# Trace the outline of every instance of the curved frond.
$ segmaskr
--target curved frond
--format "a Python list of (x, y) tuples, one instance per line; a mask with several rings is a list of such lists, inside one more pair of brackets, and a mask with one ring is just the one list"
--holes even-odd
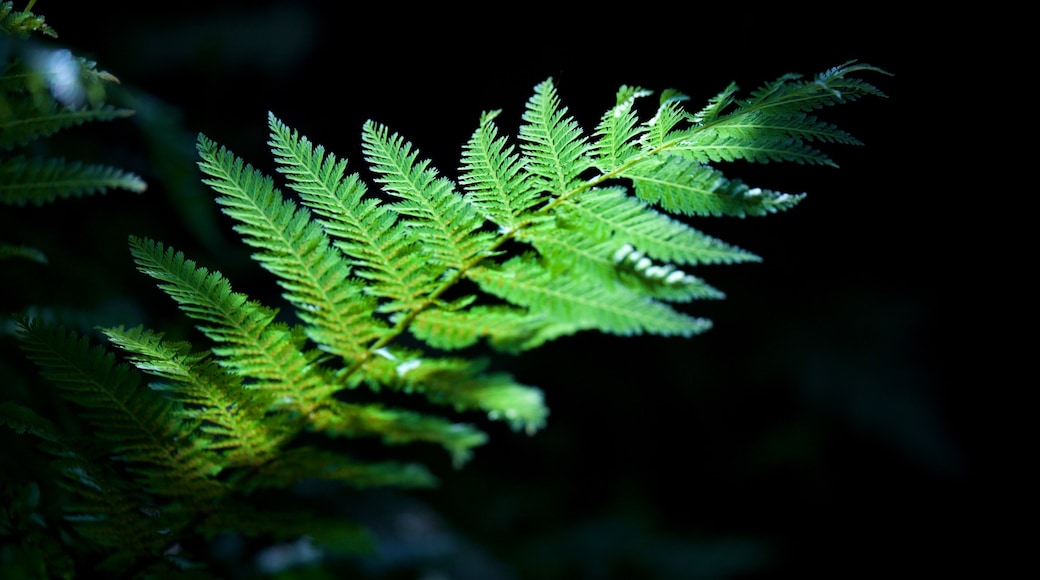
[(261, 174), (225, 148), (200, 135), (198, 142), (201, 170), (210, 177), (203, 181), (221, 195), (217, 200), (224, 212), (239, 222), (235, 227), (248, 244), (260, 250), (254, 257), (263, 267), (279, 277), (279, 283), (286, 291), (285, 298), (296, 307), (300, 318), (305, 322), (307, 335), (325, 350), (352, 362), (364, 357), (369, 343), (378, 339), (386, 326), (372, 316), (372, 299), (363, 294), (361, 285), (350, 278), (350, 268), (335, 250), (319, 224), (312, 220), (309, 211), (282, 197), (269, 178)]
[(72, 110), (61, 107), (56, 103), (50, 108), (42, 110), (32, 100), (9, 100), (10, 116), (6, 118), (0, 118), (0, 149), (11, 149), (17, 146), (24, 146), (38, 139), (51, 136), (61, 131), (90, 122), (107, 121), (131, 116), (133, 111), (106, 105), (95, 107), (84, 107)]
[(643, 334), (691, 336), (706, 331), (710, 326), (710, 322), (680, 313), (664, 304), (637, 294), (620, 286), (590, 284), (578, 277), (571, 277), (546, 269), (532, 256), (528, 254), (510, 259), (499, 267), (479, 267), (470, 271), (469, 276), (486, 292), (528, 309), (533, 313), (545, 315), (549, 320), (570, 325), (573, 330), (595, 329), (608, 333), (625, 336)]
[(379, 436), (384, 443), (391, 445), (418, 442), (426, 442), (438, 444), (450, 453), (453, 462), (458, 468), (471, 458), (473, 448), (486, 443), (487, 435), (471, 425), (458, 423), (439, 417), (409, 411), (385, 408), (379, 405), (356, 405), (338, 401), (332, 401), (311, 414), (308, 429), (333, 437), (360, 437)]
[(195, 427), (192, 436), (197, 438), (197, 445), (211, 451), (219, 451), (224, 458), (221, 467), (261, 463), (270, 457), (275, 450), (272, 445), (279, 440), (270, 438), (266, 425), (266, 414), (268, 403), (259, 391), (243, 388), (241, 377), (227, 372), (205, 353), (192, 353), (188, 343), (165, 341), (162, 334), (139, 327), (129, 329), (114, 327), (101, 330), (111, 342), (125, 352), (127, 360), (145, 374), (162, 380), (148, 384), (151, 389), (161, 393), (180, 406), (172, 410), (174, 415)]
[(139, 193), (147, 190), (147, 184), (136, 174), (109, 166), (56, 159), (35, 159), (18, 156), (0, 162), (0, 204), (22, 206), (29, 203), (39, 206), (63, 199), (106, 192), (110, 189), (121, 189)]
[(711, 216), (760, 216), (790, 209), (804, 198), (804, 194), (794, 195), (749, 187), (738, 180), (730, 180), (713, 167), (676, 155), (668, 155), (648, 159), (622, 172), (624, 176), (631, 179), (636, 195), (645, 202), (659, 206), (670, 213)]
[(0, 243), (0, 260), (15, 258), (20, 259), (24, 259), (43, 264), (49, 263), (47, 257), (40, 249), (22, 245), (18, 245), (7, 243)]
[(90, 344), (87, 339), (60, 327), (52, 327), (30, 320), (19, 324), (18, 331), (22, 348), (30, 359), (40, 367), (42, 374), (59, 388), (65, 398), (79, 407), (79, 415), (89, 423), (94, 436), (104, 441), (108, 451), (120, 460), (135, 466), (145, 489), (172, 494), (181, 493), (198, 496), (213, 484), (205, 478), (220, 468), (212, 458), (188, 441), (178, 439), (181, 433), (190, 429), (175, 410), (175, 403), (143, 387), (140, 374), (134, 369), (116, 361), (113, 355), (101, 347)]
[(648, 207), (645, 201), (629, 195), (623, 188), (610, 187), (591, 190), (578, 200), (568, 200), (563, 206), (568, 223), (581, 224), (582, 229), (593, 232), (605, 239), (614, 240), (610, 252), (616, 251), (624, 244), (630, 244), (654, 259), (681, 265), (714, 264), (729, 264), (760, 261), (760, 257), (701, 232), (684, 223)]
[(474, 345), (480, 340), (486, 338), (491, 347), (504, 352), (512, 352), (535, 332), (544, 322), (539, 317), (530, 315), (526, 310), (504, 305), (478, 305), (463, 310), (427, 309), (417, 315), (409, 328), (414, 336), (432, 347), (444, 350), (463, 349)]
[(469, 260), (484, 253), (491, 244), (490, 235), (479, 230), (484, 220), (473, 204), (454, 191), (454, 184), (449, 180), (439, 176), (428, 160), (418, 161), (418, 152), (398, 134), (390, 134), (385, 126), (368, 121), (363, 128), (363, 145), (365, 158), (385, 192), (402, 200), (390, 206), (404, 217), (413, 240), (420, 244), (420, 257), (439, 267), (454, 270), (463, 269)]
[(30, 37), (34, 32), (53, 38), (57, 38), (57, 33), (45, 22), (45, 18), (28, 10), (15, 10), (13, 1), (0, 2), (0, 32), (8, 34), (12, 37), (22, 39)]
[(304, 204), (317, 214), (319, 223), (356, 268), (353, 273), (367, 281), (363, 291), (386, 301), (379, 309), (386, 313), (416, 308), (435, 287), (437, 273), (429, 271), (420, 256), (419, 242), (411, 237), (398, 220), (398, 215), (377, 199), (365, 197), (366, 187), (356, 174), (346, 175), (346, 160), (340, 160), (269, 114), (270, 142), (280, 173), (286, 175), (292, 188), (299, 193)]
[(534, 185), (533, 174), (527, 171), (524, 161), (504, 137), (498, 137), (497, 129), (493, 121), (500, 111), (482, 113), (479, 126), (465, 145), (462, 156), (461, 175), (459, 181), (466, 189), (470, 199), (485, 212), (486, 218), (499, 226), (501, 231), (508, 232), (516, 230), (532, 209), (543, 201), (542, 191)]
[(617, 93), (617, 104), (602, 116), (594, 136), (596, 140), (592, 152), (601, 171), (608, 172), (621, 166), (630, 159), (640, 153), (639, 139), (648, 128), (639, 124), (639, 119), (635, 109), (636, 99), (647, 96), (653, 92), (637, 87), (622, 86)]
[(567, 108), (561, 105), (551, 78), (535, 86), (535, 94), (527, 101), (519, 132), (520, 146), (526, 158), (526, 170), (534, 176), (536, 188), (555, 197), (561, 196), (582, 183), (581, 175), (592, 166), (589, 154), (591, 149), (578, 124), (572, 117), (567, 116)]
[(365, 462), (354, 460), (340, 453), (309, 447), (300, 447), (284, 451), (271, 461), (266, 463), (253, 473), (243, 482), (242, 487), (246, 492), (264, 488), (288, 488), (301, 482), (311, 480), (340, 482), (356, 488), (381, 487), (414, 488), (430, 488), (437, 484), (436, 478), (424, 466), (414, 463), (384, 462)]
[(313, 364), (313, 357), (301, 350), (305, 338), (299, 332), (275, 321), (276, 312), (232, 290), (229, 282), (220, 274), (198, 266), (179, 252), (160, 243), (136, 237), (130, 237), (131, 250), (139, 270), (159, 281), (162, 289), (177, 302), (181, 310), (200, 323), (197, 328), (217, 344), (211, 351), (218, 356), (218, 363), (229, 371), (252, 380), (250, 388), (265, 390), (271, 405), (275, 407), (306, 405), (336, 390)]

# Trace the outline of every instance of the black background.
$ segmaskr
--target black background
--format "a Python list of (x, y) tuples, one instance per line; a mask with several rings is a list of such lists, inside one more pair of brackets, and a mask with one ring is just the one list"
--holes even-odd
[(972, 284), (960, 268), (971, 249), (956, 239), (961, 227), (936, 199), (959, 193), (929, 149), (949, 146), (940, 114), (924, 125), (909, 113), (929, 104), (936, 78), (980, 72), (956, 58), (958, 45), (918, 44), (926, 24), (869, 12), (776, 13), (743, 7), (700, 9), (663, 5), (567, 10), (562, 6), (478, 6), (462, 9), (320, 2), (217, 2), (140, 10), (142, 4), (41, 3), (35, 8), (71, 47), (121, 79), (113, 98), (136, 99), (137, 118), (90, 129), (110, 141), (101, 157), (138, 172), (150, 183), (143, 195), (119, 193), (67, 203), (52, 230), (32, 234), (41, 247), (57, 232), (65, 240), (88, 227), (97, 245), (72, 248), (66, 263), (52, 264), (57, 286), (87, 307), (117, 284), (130, 299), (114, 307), (120, 315), (157, 327), (180, 324), (178, 312), (130, 262), (125, 236), (140, 235), (168, 242), (228, 276), (237, 289), (277, 301), (274, 282), (253, 263), (198, 181), (194, 167), (173, 161), (161, 173), (144, 136), (145, 124), (167, 123), (164, 143), (180, 143), (186, 160), (200, 131), (264, 170), (272, 167), (266, 143), (268, 111), (360, 168), (360, 125), (371, 118), (402, 134), (447, 175), (454, 175), (460, 151), (484, 109), (502, 109), (502, 129), (513, 134), (535, 85), (552, 76), (564, 105), (589, 133), (621, 84), (682, 90), (698, 107), (735, 80), (745, 93), (788, 72), (812, 75), (854, 59), (893, 73), (864, 77), (888, 94), (820, 112), (865, 144), (826, 148), (841, 168), (734, 164), (721, 169), (751, 185), (810, 196), (791, 212), (764, 218), (696, 221), (697, 228), (761, 255), (763, 263), (706, 268), (696, 273), (727, 294), (725, 301), (688, 305), (688, 312), (713, 319), (716, 328), (694, 339), (625, 338), (579, 335), (496, 365), (543, 389), (551, 412), (547, 429), (531, 437), (473, 416), (492, 436), (467, 466), (456, 472), (441, 453), (424, 457), (442, 480), (439, 490), (409, 493), (336, 493), (325, 500), (380, 529), (386, 552), (358, 569), (370, 578), (434, 578), (764, 578), (782, 575), (845, 577), (896, 570), (914, 575), (959, 570), (976, 562), (966, 522), (977, 515), (973, 429), (980, 417), (966, 385), (965, 306), (950, 293)]

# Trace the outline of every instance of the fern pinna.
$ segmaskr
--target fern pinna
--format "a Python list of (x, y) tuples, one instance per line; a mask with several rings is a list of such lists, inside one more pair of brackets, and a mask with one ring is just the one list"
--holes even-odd
[[(541, 391), (469, 355), (474, 345), (513, 355), (586, 329), (625, 336), (648, 334), (690, 337), (710, 328), (709, 321), (686, 313), (678, 305), (723, 294), (689, 271), (696, 265), (756, 261), (756, 255), (700, 232), (686, 222), (693, 216), (760, 216), (792, 208), (803, 198), (726, 178), (712, 163), (737, 160), (833, 165), (818, 143), (856, 144), (854, 137), (813, 115), (818, 109), (884, 93), (856, 75), (884, 70), (851, 61), (808, 79), (788, 74), (741, 99), (730, 85), (699, 111), (688, 112), (683, 93), (664, 91), (647, 119), (639, 117), (638, 106), (652, 92), (624, 85), (590, 136), (563, 108), (551, 79), (537, 85), (526, 106), (516, 143), (498, 134), (497, 111), (485, 112), (463, 150), (457, 181), (443, 176), (404, 138), (372, 120), (362, 126), (363, 155), (381, 190), (374, 193), (349, 165), (269, 114), (270, 146), (291, 198), (271, 179), (204, 135), (198, 137), (199, 166), (258, 263), (274, 275), (296, 317), (289, 318), (233, 289), (230, 281), (160, 242), (137, 236), (129, 241), (134, 261), (191, 317), (211, 344), (199, 350), (144, 328), (105, 328), (104, 332), (123, 360), (69, 332), (30, 320), (20, 328), (24, 348), (83, 414), (98, 439), (87, 449), (51, 430), (26, 408), (2, 414), (12, 426), (38, 435), (59, 457), (67, 487), (83, 500), (69, 506), (71, 519), (86, 540), (115, 552), (104, 564), (119, 570), (150, 556), (154, 565), (182, 566), (187, 555), (168, 549), (193, 534), (232, 530), (283, 535), (304, 532), (300, 519), (249, 510), (248, 492), (314, 478), (359, 486), (429, 486), (436, 480), (423, 465), (365, 460), (313, 442), (317, 438), (377, 438), (386, 444), (430, 443), (443, 447), (460, 466), (487, 437), (477, 426), (451, 418), (455, 412), (476, 411), (532, 434), (544, 426), (548, 412)], [(357, 389), (420, 395), (426, 403), (413, 409), (374, 403)], [(344, 537), (343, 522), (312, 520), (304, 531), (319, 539)], [(122, 542), (126, 530), (134, 530), (135, 542)], [(426, 402), (448, 408), (436, 414)]]

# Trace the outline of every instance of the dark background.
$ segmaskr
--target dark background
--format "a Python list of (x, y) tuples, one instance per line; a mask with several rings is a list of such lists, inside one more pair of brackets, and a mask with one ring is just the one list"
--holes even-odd
[[(444, 455), (429, 455), (441, 489), (414, 493), (332, 493), (327, 501), (377, 529), (384, 553), (358, 567), (366, 578), (765, 578), (783, 575), (845, 577), (896, 570), (917, 576), (974, 566), (977, 549), (966, 522), (977, 514), (974, 431), (980, 415), (966, 385), (965, 308), (952, 294), (967, 250), (950, 239), (960, 226), (934, 202), (957, 186), (935, 176), (944, 168), (922, 152), (921, 135), (945, 135), (940, 127), (910, 122), (911, 113), (933, 98), (931, 86), (940, 75), (977, 73), (948, 46), (942, 60), (926, 48), (907, 49), (924, 25), (877, 12), (782, 14), (740, 7), (703, 12), (660, 5), (564, 12), (560, 8), (477, 6), (461, 10), (391, 4), (344, 8), (333, 2), (216, 2), (140, 11), (140, 4), (40, 3), (35, 8), (70, 46), (122, 80), (111, 96), (139, 111), (133, 119), (88, 129), (110, 143), (104, 151), (82, 151), (142, 174), (150, 189), (140, 196), (120, 192), (27, 212), (53, 212), (53, 230), (22, 233), (43, 248), (60, 233), (62, 261), (38, 276), (55, 276), (56, 299), (95, 309), (115, 285), (126, 299), (107, 302), (112, 316), (158, 328), (184, 323), (172, 305), (131, 264), (125, 236), (142, 235), (167, 242), (228, 276), (237, 289), (274, 301), (278, 289), (237, 241), (192, 167), (195, 134), (202, 132), (263, 170), (272, 167), (266, 143), (268, 111), (360, 168), (360, 125), (371, 118), (402, 134), (447, 175), (454, 175), (460, 152), (484, 110), (502, 108), (502, 130), (513, 135), (533, 86), (552, 76), (563, 103), (589, 133), (621, 84), (684, 91), (695, 109), (735, 80), (744, 93), (789, 72), (812, 75), (855, 58), (894, 74), (864, 77), (888, 94), (820, 112), (865, 144), (825, 148), (840, 167), (724, 165), (726, 174), (760, 187), (810, 195), (794, 211), (764, 218), (699, 220), (697, 228), (762, 256), (764, 262), (694, 271), (728, 295), (726, 301), (691, 304), (686, 311), (713, 319), (716, 328), (694, 339), (622, 338), (581, 334), (497, 365), (545, 391), (551, 414), (547, 428), (531, 438), (475, 416), (492, 438), (463, 470), (453, 471)], [(92, 244), (66, 244), (86, 229)]]

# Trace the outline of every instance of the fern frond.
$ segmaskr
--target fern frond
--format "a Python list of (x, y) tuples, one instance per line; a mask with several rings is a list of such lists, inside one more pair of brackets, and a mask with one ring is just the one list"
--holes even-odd
[[(275, 320), (276, 312), (232, 290), (229, 282), (219, 273), (200, 267), (176, 250), (147, 239), (131, 237), (129, 246), (140, 271), (160, 281), (160, 287), (177, 302), (182, 311), (200, 322), (198, 329), (217, 344), (211, 351), (219, 357), (218, 363), (230, 372), (252, 380), (248, 387), (267, 391), (261, 395), (272, 408), (310, 406), (336, 389), (313, 363), (313, 356), (301, 350), (305, 338), (302, 334)], [(277, 438), (289, 438), (289, 433), (281, 433)]]
[(349, 438), (379, 436), (384, 443), (392, 445), (419, 442), (436, 443), (448, 451), (455, 466), (459, 467), (470, 459), (473, 448), (486, 443), (487, 437), (485, 433), (470, 425), (452, 422), (443, 418), (410, 411), (384, 408), (378, 405), (357, 405), (336, 401), (331, 401), (310, 415), (308, 429), (333, 437), (345, 437)]
[(429, 160), (417, 161), (418, 152), (397, 134), (390, 134), (385, 126), (368, 121), (363, 128), (363, 148), (365, 158), (385, 192), (403, 200), (390, 206), (393, 210), (404, 216), (412, 239), (420, 243), (421, 253), (414, 259), (426, 260), (432, 265), (450, 270), (462, 270), (471, 259), (484, 253), (491, 245), (491, 235), (479, 230), (484, 220), (474, 205), (456, 192), (451, 181), (438, 175), (437, 171), (430, 166)]
[(54, 423), (40, 415), (30, 408), (11, 401), (0, 401), (0, 425), (6, 425), (18, 434), (27, 434), (32, 435), (44, 441), (55, 443), (63, 440), (65, 436)]
[(150, 495), (139, 488), (137, 483), (109, 469), (110, 465), (79, 456), (71, 456), (55, 460), (53, 467), (58, 475), (56, 484), (74, 494), (64, 506), (66, 514), (64, 519), (70, 523), (81, 538), (95, 549), (101, 548), (106, 557), (98, 566), (98, 571), (116, 575), (128, 569), (141, 558), (159, 557), (169, 546), (169, 532), (173, 524), (166, 516), (162, 508), (153, 502)]
[(486, 218), (500, 227), (500, 231), (509, 232), (516, 230), (530, 213), (532, 209), (543, 201), (542, 192), (532, 179), (533, 174), (528, 172), (524, 161), (504, 137), (498, 137), (498, 130), (493, 121), (501, 111), (483, 112), (478, 127), (466, 144), (463, 150), (459, 182), (466, 190), (471, 201), (483, 209)]
[(517, 305), (527, 307), (533, 313), (542, 314), (549, 320), (565, 324), (574, 329), (596, 329), (608, 333), (625, 336), (646, 333), (661, 335), (693, 336), (710, 328), (710, 322), (677, 312), (667, 305), (639, 295), (621, 286), (591, 284), (579, 277), (573, 277), (547, 269), (530, 253), (509, 259), (499, 267), (480, 266), (469, 271), (469, 277), (479, 284), (482, 290)]
[[(729, 109), (736, 100), (736, 94), (739, 89), (737, 84), (731, 82), (726, 88), (714, 97), (709, 100), (705, 107), (696, 113), (690, 116), (691, 122), (696, 126), (711, 124)], [(669, 134), (674, 125), (661, 133), (662, 137)], [(663, 139), (662, 139), (652, 145), (656, 147), (660, 145)]]
[(591, 147), (582, 135), (579, 125), (573, 118), (567, 116), (567, 108), (561, 105), (551, 78), (535, 86), (535, 93), (527, 102), (522, 118), (524, 122), (519, 129), (520, 146), (526, 157), (526, 170), (534, 176), (536, 188), (558, 197), (575, 188), (582, 183), (581, 175), (592, 166), (590, 155)]
[(413, 488), (430, 488), (437, 484), (436, 478), (423, 465), (412, 463), (384, 462), (364, 462), (353, 460), (340, 453), (308, 447), (301, 447), (284, 451), (252, 473), (242, 484), (242, 490), (248, 493), (260, 488), (288, 488), (302, 481), (309, 480), (337, 481), (357, 488), (380, 487)]
[(33, 13), (27, 9), (19, 11), (14, 9), (14, 2), (6, 1), (0, 4), (0, 33), (7, 34), (14, 38), (24, 39), (35, 33), (39, 33), (49, 37), (56, 38), (57, 34), (52, 27), (45, 23), (45, 17)]
[(282, 197), (269, 178), (244, 163), (231, 152), (200, 135), (198, 141), (201, 170), (210, 177), (203, 180), (221, 195), (217, 200), (224, 212), (239, 222), (235, 227), (246, 243), (261, 250), (253, 256), (264, 268), (280, 277), (278, 282), (286, 291), (285, 298), (296, 307), (300, 318), (306, 323), (305, 331), (322, 349), (342, 357), (349, 363), (366, 356), (367, 345), (383, 335), (385, 324), (370, 316), (374, 308), (374, 300), (362, 293), (361, 285), (350, 277), (349, 266), (331, 245), (319, 223), (312, 221), (310, 211)]
[[(711, 127), (693, 132), (680, 144), (669, 149), (676, 154), (703, 163), (743, 160), (760, 163), (779, 162), (795, 162), (801, 164), (835, 165), (827, 156), (817, 149), (798, 139), (785, 137), (774, 138), (769, 131), (755, 135), (755, 139), (748, 139), (746, 135), (735, 134), (725, 122), (719, 122)], [(737, 134), (744, 128), (738, 125), (734, 129)]]
[[(754, 162), (791, 161), (801, 164), (836, 165), (827, 155), (806, 143), (814, 141), (859, 144), (851, 135), (806, 113), (829, 106), (856, 100), (867, 95), (885, 97), (883, 93), (872, 85), (850, 75), (857, 72), (870, 71), (888, 74), (878, 68), (850, 61), (818, 75), (811, 81), (802, 80), (800, 75), (785, 75), (753, 92), (751, 99), (739, 100), (732, 97), (737, 87), (733, 84), (714, 106), (691, 117), (694, 128), (675, 132), (667, 137), (677, 144), (670, 151), (704, 163), (742, 159)], [(723, 114), (722, 109), (732, 104), (735, 108)]]
[(82, 407), (81, 416), (89, 422), (99, 438), (110, 441), (116, 453), (128, 453), (128, 459), (154, 461), (156, 456), (168, 457), (167, 444), (180, 426), (170, 421), (169, 404), (158, 397), (141, 397), (140, 376), (134, 369), (116, 362), (112, 354), (97, 346), (92, 346), (87, 339), (60, 327), (51, 327), (29, 319), (18, 324), (17, 331), (21, 346), (26, 355), (41, 368), (42, 375), (61, 389), (68, 400)]
[(141, 486), (147, 490), (196, 496), (214, 483), (205, 479), (219, 469), (213, 458), (191, 441), (178, 438), (185, 431), (190, 431), (174, 409), (174, 403), (142, 387), (141, 378), (135, 369), (115, 361), (113, 355), (100, 347), (91, 345), (88, 340), (61, 327), (52, 327), (30, 320), (19, 324), (18, 331), (23, 350), (41, 369), (42, 374), (62, 391), (64, 398), (80, 407), (80, 416), (88, 422), (95, 437), (104, 441), (109, 452), (117, 459), (128, 463), (131, 471), (139, 474)]
[(11, 117), (0, 119), (0, 148), (9, 150), (17, 146), (24, 146), (38, 139), (51, 136), (61, 131), (90, 122), (107, 121), (133, 116), (133, 111), (108, 105), (93, 107), (86, 107), (70, 110), (55, 104), (49, 108), (41, 111), (32, 100), (16, 100), (11, 103)]
[(804, 194), (795, 195), (750, 187), (739, 180), (729, 180), (719, 171), (708, 165), (677, 155), (662, 155), (647, 159), (624, 170), (621, 175), (631, 180), (636, 195), (645, 202), (659, 206), (668, 212), (686, 215), (719, 216), (760, 216), (790, 209), (804, 198)]
[(646, 130), (646, 126), (641, 126), (635, 109), (636, 99), (652, 95), (651, 91), (637, 87), (622, 86), (617, 93), (616, 105), (603, 115), (593, 136), (596, 140), (591, 150), (601, 171), (607, 172), (621, 166), (631, 158), (641, 152), (638, 141)]
[(408, 234), (398, 221), (398, 215), (374, 198), (365, 198), (366, 188), (356, 174), (346, 176), (346, 160), (340, 160), (286, 125), (269, 113), (270, 143), (280, 173), (286, 175), (291, 187), (300, 194), (302, 202), (316, 213), (325, 231), (356, 267), (355, 274), (369, 281), (363, 291), (387, 301), (379, 307), (384, 313), (416, 309), (435, 288), (436, 274), (428, 271), (424, 262), (415, 258), (420, 251), (419, 243)]
[(592, 283), (607, 285), (621, 284), (628, 290), (648, 298), (671, 302), (686, 302), (696, 299), (723, 298), (723, 294), (700, 279), (678, 269), (672, 264), (656, 263), (643, 252), (637, 250), (627, 243), (618, 248), (616, 241), (592, 236), (581, 230), (554, 230), (545, 228), (527, 230), (521, 239), (531, 242), (543, 258), (548, 269), (572, 277), (582, 277)]
[(872, 72), (887, 75), (891, 74), (877, 67), (851, 60), (820, 73), (810, 80), (803, 80), (802, 75), (796, 74), (783, 75), (775, 81), (764, 85), (752, 93), (752, 98), (741, 104), (741, 109), (778, 110), (774, 114), (787, 114), (794, 111), (805, 112), (857, 100), (865, 96), (874, 96), (883, 98), (887, 96), (875, 86), (861, 79), (850, 75), (861, 72)]
[(40, 249), (21, 245), (17, 245), (6, 243), (0, 243), (0, 260), (14, 258), (25, 259), (42, 264), (48, 264), (47, 256)]
[(533, 434), (544, 427), (549, 412), (544, 402), (544, 394), (540, 389), (518, 383), (510, 373), (441, 373), (435, 368), (427, 374), (414, 377), (425, 385), (424, 392), (432, 402), (452, 406), (458, 411), (482, 411), (492, 420), (504, 420), (515, 430)]
[(198, 438), (198, 445), (210, 451), (219, 451), (223, 458), (221, 463), (214, 466), (214, 473), (226, 466), (261, 463), (273, 455), (278, 438), (269, 438), (266, 426), (266, 407), (261, 399), (259, 406), (256, 400), (258, 391), (243, 388), (241, 377), (226, 372), (207, 353), (193, 354), (188, 343), (165, 341), (162, 334), (139, 327), (133, 328), (114, 327), (101, 330), (111, 342), (126, 353), (126, 359), (141, 371), (163, 381), (148, 384), (151, 389), (162, 393), (179, 406), (174, 409), (175, 415), (194, 427), (194, 431), (185, 431)]
[(466, 349), (485, 337), (489, 345), (502, 352), (515, 352), (519, 345), (528, 339), (545, 322), (538, 317), (530, 315), (526, 310), (504, 305), (478, 305), (462, 310), (427, 309), (417, 315), (409, 328), (413, 335), (432, 347), (444, 350)]
[(56, 200), (106, 192), (110, 189), (121, 189), (139, 193), (147, 190), (147, 184), (136, 174), (116, 168), (98, 164), (89, 164), (61, 159), (33, 159), (17, 156), (0, 162), (0, 204), (22, 206), (29, 203), (39, 206), (50, 203)]
[(758, 256), (709, 236), (681, 222), (651, 208), (643, 201), (629, 195), (622, 187), (594, 188), (577, 200), (567, 200), (562, 207), (565, 212), (564, 219), (569, 223), (580, 224), (581, 228), (603, 238), (614, 240), (613, 249), (618, 249), (624, 244), (630, 244), (653, 259), (683, 265), (714, 264), (730, 264), (760, 261)]

